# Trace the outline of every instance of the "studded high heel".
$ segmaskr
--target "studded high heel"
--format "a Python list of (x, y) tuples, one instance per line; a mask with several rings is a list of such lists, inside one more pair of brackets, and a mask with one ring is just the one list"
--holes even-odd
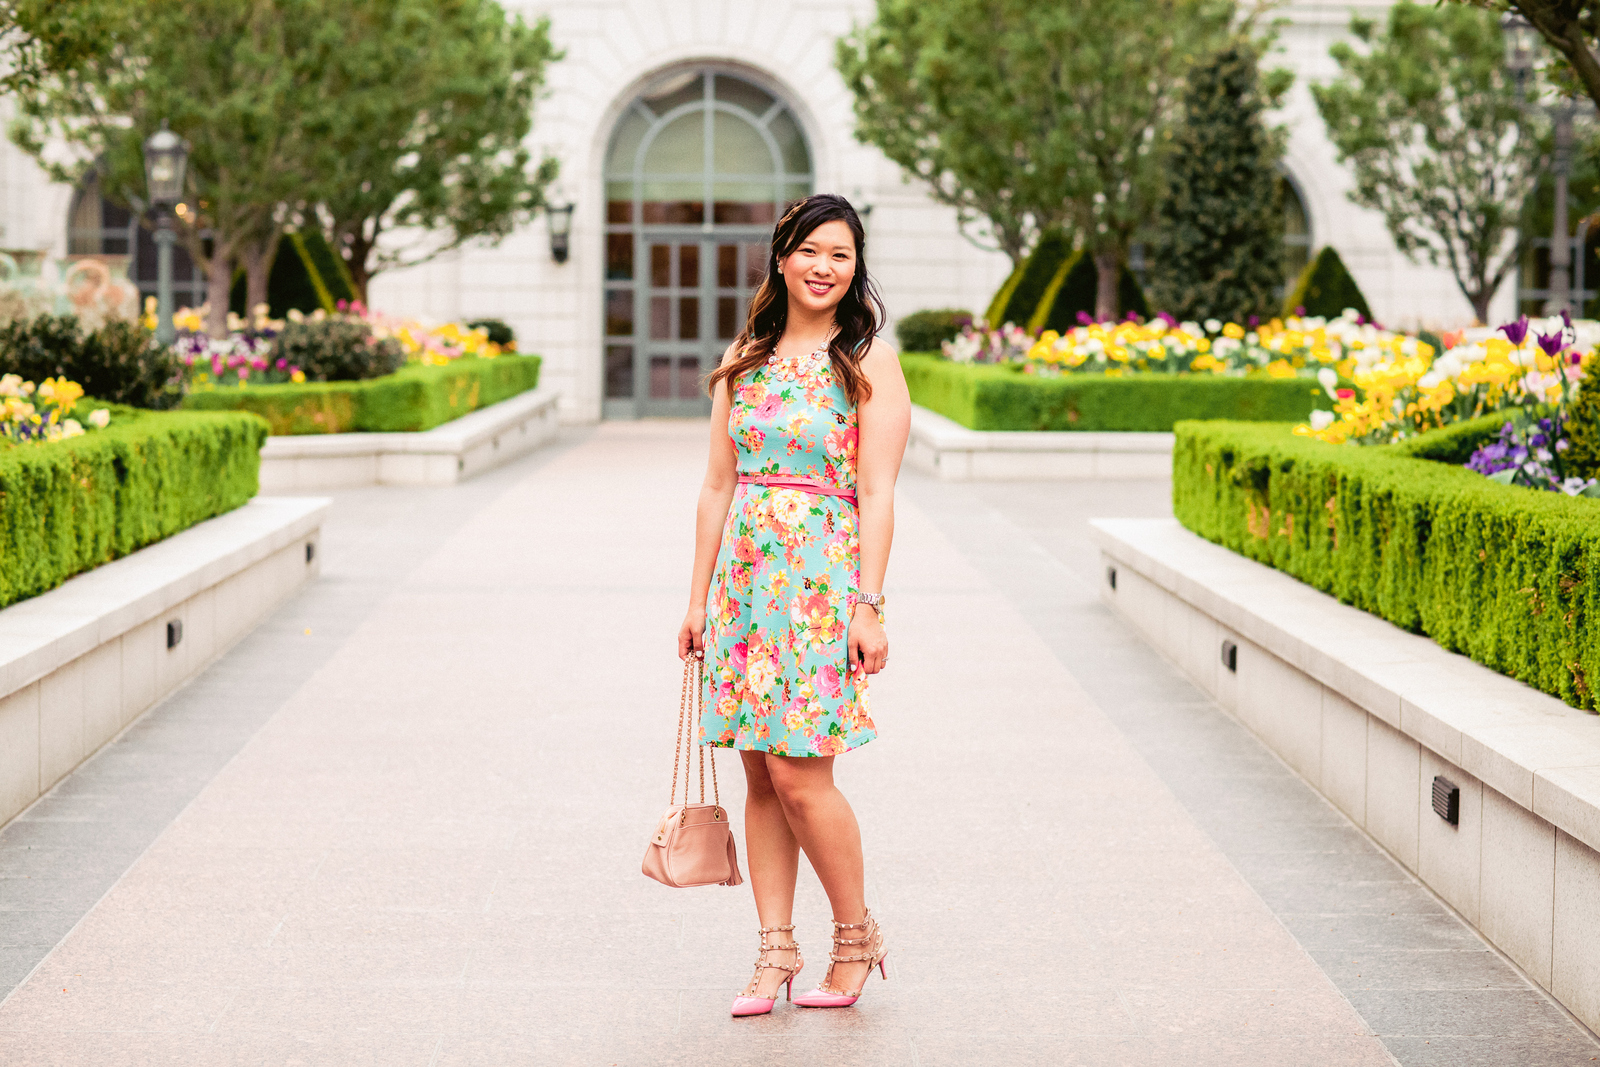
[[(755, 964), (755, 973), (751, 983), (752, 992), (758, 989), (763, 970), (776, 969), (787, 972), (787, 976), (783, 981), (787, 999), (791, 998), (793, 980), (805, 964), (798, 945), (791, 934), (795, 927), (791, 924), (770, 928), (760, 928), (759, 933), (761, 938), (760, 953)], [(776, 1000), (775, 996), (771, 998), (742, 994), (735, 997), (732, 1005), (731, 1014), (736, 1017), (768, 1014), (773, 1010)], [(794, 964), (773, 963), (766, 960), (767, 953), (773, 951), (791, 950), (796, 954)], [(790, 943), (786, 945), (769, 945), (766, 935), (779, 932), (790, 933)]]
[[(886, 947), (877, 923), (867, 910), (861, 923), (849, 924), (834, 922), (833, 951), (829, 952), (830, 966), (821, 985), (814, 990), (792, 1000), (794, 1004), (807, 1007), (832, 1008), (852, 1006), (859, 998), (873, 967), (877, 967), (882, 978), (886, 980)], [(837, 991), (832, 985), (834, 964), (845, 962), (868, 962), (869, 966), (861, 987), (852, 992)], [(843, 946), (857, 947), (866, 946), (858, 955), (839, 955), (838, 950)], [(844, 938), (839, 935), (845, 930), (860, 930), (864, 932), (860, 938)]]

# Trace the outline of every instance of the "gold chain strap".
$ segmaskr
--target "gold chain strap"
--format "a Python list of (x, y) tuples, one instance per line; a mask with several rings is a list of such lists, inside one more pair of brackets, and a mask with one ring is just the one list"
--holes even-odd
[[(704, 652), (694, 651), (686, 658), (680, 697), (680, 714), (675, 738), (673, 780), (669, 798), (669, 806), (676, 804), (676, 790), (682, 761), (685, 807), (690, 803), (689, 754), (691, 748), (698, 748), (700, 804), (705, 802), (706, 745), (694, 745), (693, 737), (703, 710), (703, 682), (701, 670)], [(711, 764), (714, 803), (720, 807), (720, 795), (713, 752)], [(691, 720), (689, 713), (692, 707), (696, 712)]]

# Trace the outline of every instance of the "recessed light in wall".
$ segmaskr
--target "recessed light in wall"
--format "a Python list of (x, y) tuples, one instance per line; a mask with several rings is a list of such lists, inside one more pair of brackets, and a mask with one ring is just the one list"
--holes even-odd
[(181, 643), (183, 636), (183, 623), (181, 619), (175, 619), (166, 623), (166, 646), (169, 650), (174, 648)]
[(1237, 673), (1237, 645), (1230, 640), (1223, 640), (1221, 647), (1221, 662), (1228, 671)]
[(1117, 572), (1115, 567), (1106, 567), (1106, 576), (1109, 587), (1115, 592), (1117, 583)]
[(1432, 796), (1432, 807), (1436, 814), (1452, 825), (1459, 825), (1460, 807), (1460, 788), (1444, 776), (1436, 776), (1433, 781)]

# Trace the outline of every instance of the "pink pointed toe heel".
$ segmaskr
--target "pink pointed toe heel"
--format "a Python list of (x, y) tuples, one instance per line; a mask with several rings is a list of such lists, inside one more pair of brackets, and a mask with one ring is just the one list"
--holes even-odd
[[(749, 986), (751, 993), (756, 993), (764, 969), (775, 969), (788, 972), (782, 984), (788, 1000), (792, 995), (792, 986), (795, 976), (803, 969), (804, 963), (798, 944), (792, 937), (793, 924), (760, 929), (761, 944), (754, 975)], [(732, 1005), (731, 1014), (736, 1017), (770, 1014), (776, 1003), (775, 996), (771, 998), (742, 994), (735, 997)], [(793, 949), (795, 955), (794, 964), (767, 962), (767, 953), (774, 951), (785, 951)], [(790, 937), (788, 944), (773, 945), (768, 943), (767, 935), (774, 933), (789, 933)]]
[[(877, 923), (868, 910), (861, 923), (849, 924), (834, 922), (833, 951), (829, 952), (830, 965), (822, 983), (816, 989), (792, 999), (794, 1004), (805, 1007), (828, 1008), (848, 1007), (856, 1003), (864, 990), (865, 982), (874, 967), (878, 969), (881, 977), (886, 981), (886, 947)], [(852, 992), (837, 991), (832, 984), (834, 964), (866, 961), (869, 965), (861, 986)], [(839, 955), (842, 946), (858, 947), (866, 946), (859, 955)], [(846, 938), (839, 935), (845, 930), (862, 930), (862, 936), (858, 938)]]

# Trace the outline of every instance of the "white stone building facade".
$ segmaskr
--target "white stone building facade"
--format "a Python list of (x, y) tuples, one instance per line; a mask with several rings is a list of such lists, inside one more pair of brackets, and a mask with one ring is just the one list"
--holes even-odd
[[(532, 142), (562, 163), (554, 200), (573, 203), (569, 258), (555, 262), (545, 218), (524, 226), (497, 246), (465, 248), (421, 266), (380, 275), (371, 286), (372, 303), (383, 310), (435, 319), (502, 318), (515, 328), (523, 349), (545, 355), (544, 383), (561, 390), (564, 417), (571, 421), (688, 412), (690, 372), (722, 350), (730, 316), (740, 315), (749, 290), (744, 257), (772, 218), (762, 205), (802, 191), (836, 191), (868, 209), (869, 261), (893, 317), (926, 307), (983, 309), (1010, 267), (1005, 255), (979, 248), (958, 232), (952, 211), (932, 202), (896, 165), (852, 136), (851, 98), (833, 65), (836, 38), (873, 14), (872, 0), (767, 0), (508, 0), (508, 6), (530, 20), (548, 14), (563, 59), (551, 66), (547, 94), (537, 105)], [(1467, 323), (1472, 313), (1447, 271), (1413, 264), (1396, 250), (1379, 217), (1348, 202), (1349, 175), (1337, 164), (1307, 85), (1334, 75), (1327, 48), (1345, 32), (1353, 11), (1382, 18), (1385, 0), (1332, 3), (1291, 0), (1277, 12), (1286, 18), (1279, 61), (1298, 75), (1280, 119), (1292, 128), (1285, 170), (1304, 207), (1312, 249), (1332, 243), (1350, 267), (1380, 320), (1393, 325), (1447, 327)], [(65, 254), (75, 191), (49, 182), (27, 158), (9, 144), (0, 150), (0, 246)], [(1509, 313), (1515, 296), (1509, 281), (1495, 308)], [(698, 148), (704, 172), (691, 168)]]

